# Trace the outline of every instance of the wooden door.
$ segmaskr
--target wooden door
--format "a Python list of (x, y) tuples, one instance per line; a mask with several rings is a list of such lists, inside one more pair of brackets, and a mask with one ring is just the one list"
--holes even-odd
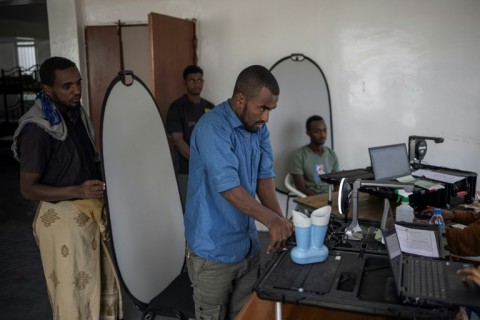
[(116, 26), (87, 26), (85, 30), (86, 52), (87, 61), (89, 109), (90, 115), (96, 134), (96, 142), (97, 148), (99, 151), (100, 118), (103, 101), (108, 87), (112, 81), (121, 69), (121, 42), (119, 28)]
[[(170, 104), (184, 93), (183, 78), (182, 79), (183, 69), (188, 65), (196, 63), (196, 54), (195, 21), (176, 18), (154, 13), (150, 13), (148, 17), (149, 23), (149, 47), (151, 63), (151, 79), (142, 79), (148, 86), (154, 97), (165, 125), (166, 116)], [(87, 63), (89, 103), (90, 116), (97, 134), (97, 147), (99, 139), (101, 110), (105, 94), (108, 86), (124, 65), (122, 49), (121, 27), (127, 27), (120, 24), (116, 26), (87, 26), (85, 30)]]
[(155, 99), (165, 125), (166, 116), (169, 107), (172, 102), (185, 93), (185, 89), (183, 85), (183, 70), (187, 65), (196, 64), (196, 48), (195, 21), (176, 18), (155, 13), (150, 13), (148, 17), (150, 42), (149, 40), (152, 63), (152, 80), (150, 89)]

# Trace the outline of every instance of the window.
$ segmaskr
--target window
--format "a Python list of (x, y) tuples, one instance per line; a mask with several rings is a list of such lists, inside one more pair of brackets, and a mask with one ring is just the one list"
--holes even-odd
[(31, 74), (34, 70), (33, 65), (34, 67), (37, 63), (35, 43), (33, 39), (18, 39), (16, 43), (17, 49), (17, 54), (18, 64), (23, 70), (25, 74)]
[(17, 38), (16, 42), (17, 54), (17, 65), (20, 69), (19, 71), (22, 76), (23, 90), (23, 101), (35, 101), (36, 92), (35, 79), (38, 79), (37, 68), (36, 69), (37, 61), (37, 56), (36, 43), (34, 39), (26, 38)]

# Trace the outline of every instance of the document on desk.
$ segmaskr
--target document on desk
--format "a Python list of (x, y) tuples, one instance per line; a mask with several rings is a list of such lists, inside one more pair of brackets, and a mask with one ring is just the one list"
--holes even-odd
[(401, 250), (402, 252), (435, 258), (439, 258), (439, 252), (435, 236), (435, 232), (431, 230), (418, 229), (410, 228), (395, 224), (395, 228), (399, 239)]
[(412, 184), (412, 182), (415, 186), (423, 188), (429, 190), (437, 190), (442, 189), (445, 187), (443, 185), (426, 180), (418, 179), (417, 179), (411, 175), (410, 175), (405, 176), (396, 178), (397, 181), (403, 183), (407, 183)]
[(420, 169), (413, 172), (412, 173), (413, 176), (427, 178), (425, 179), (430, 179), (446, 183), (451, 183), (453, 184), (465, 178), (463, 177), (457, 176), (433, 171), (431, 170), (424, 169)]

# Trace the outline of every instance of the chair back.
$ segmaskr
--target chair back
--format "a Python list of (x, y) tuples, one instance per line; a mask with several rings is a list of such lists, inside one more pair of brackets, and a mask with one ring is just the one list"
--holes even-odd
[(306, 197), (306, 195), (297, 189), (296, 188), (293, 181), (293, 178), (290, 173), (287, 173), (285, 177), (285, 187), (288, 189), (290, 193), (297, 196), (298, 197)]

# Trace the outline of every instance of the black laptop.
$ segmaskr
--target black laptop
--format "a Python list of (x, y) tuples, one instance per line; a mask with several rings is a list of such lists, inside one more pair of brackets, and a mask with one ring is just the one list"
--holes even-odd
[(384, 200), (384, 209), (381, 227), (387, 250), (397, 293), (404, 303), (429, 306), (465, 306), (480, 307), (480, 288), (470, 281), (466, 282), (462, 281), (462, 277), (456, 274), (457, 270), (471, 266), (470, 264), (461, 263), (416, 256), (410, 256), (402, 254), (398, 237), (395, 228), (395, 222), (390, 205), (389, 200)]

